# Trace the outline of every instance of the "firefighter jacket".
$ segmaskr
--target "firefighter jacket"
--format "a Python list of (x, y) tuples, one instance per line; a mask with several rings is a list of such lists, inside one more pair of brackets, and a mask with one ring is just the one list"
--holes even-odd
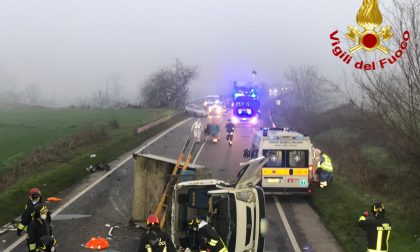
[[(34, 212), (34, 208), (37, 204), (42, 203), (42, 197), (38, 202), (34, 203), (30, 200), (26, 203), (25, 208), (21, 216), (21, 220), (17, 228), (20, 230), (24, 230), (27, 231), (27, 228), (33, 219)], [(51, 217), (49, 211), (47, 215), (47, 219), (50, 223), (51, 221)]]
[(175, 246), (174, 245), (169, 235), (165, 232), (161, 231), (161, 229), (157, 226), (152, 226), (147, 232), (142, 239), (139, 247), (138, 252), (176, 252)]
[(46, 220), (42, 220), (39, 216), (32, 221), (31, 222), (28, 227), (29, 250), (30, 251), (36, 251), (36, 249), (42, 247), (42, 245), (40, 241), (42, 237), (47, 236), (52, 236), (52, 231), (50, 223), (50, 221)]
[(359, 226), (363, 228), (367, 235), (368, 246), (367, 251), (370, 252), (388, 252), (388, 242), (390, 237), (391, 229), (391, 222), (383, 215), (379, 215), (376, 217), (370, 217), (366, 218), (364, 215), (359, 218)]
[(227, 123), (225, 126), (227, 132), (234, 132), (235, 126), (234, 124), (230, 122), (231, 123)]
[(214, 228), (206, 222), (205, 221), (201, 221), (198, 225), (198, 229), (200, 241), (200, 251), (207, 252), (207, 251), (214, 252), (228, 252), (227, 248), (218, 234)]
[(333, 171), (333, 167), (331, 159), (328, 155), (324, 154), (322, 154), (318, 163), (318, 168), (320, 168), (328, 172), (332, 172)]

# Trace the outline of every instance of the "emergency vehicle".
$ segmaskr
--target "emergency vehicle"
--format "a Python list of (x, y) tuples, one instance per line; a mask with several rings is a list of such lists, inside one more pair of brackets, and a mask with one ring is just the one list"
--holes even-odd
[(268, 158), (268, 162), (263, 167), (261, 173), (261, 185), (266, 194), (310, 194), (311, 190), (309, 186), (317, 177), (315, 173), (316, 171), (314, 156), (314, 148), (310, 140), (309, 136), (284, 128), (264, 128), (254, 133), (251, 149), (244, 150), (244, 157), (253, 158), (264, 156)]

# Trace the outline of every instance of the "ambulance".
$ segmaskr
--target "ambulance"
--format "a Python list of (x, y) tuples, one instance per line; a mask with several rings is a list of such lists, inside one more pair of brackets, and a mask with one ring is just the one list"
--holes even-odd
[(254, 132), (252, 144), (251, 148), (244, 150), (244, 157), (252, 159), (263, 156), (268, 158), (268, 162), (262, 167), (260, 184), (266, 194), (299, 194), (308, 195), (311, 193), (310, 184), (317, 180), (316, 170), (314, 156), (314, 148), (310, 140), (309, 136), (286, 128), (264, 128)]

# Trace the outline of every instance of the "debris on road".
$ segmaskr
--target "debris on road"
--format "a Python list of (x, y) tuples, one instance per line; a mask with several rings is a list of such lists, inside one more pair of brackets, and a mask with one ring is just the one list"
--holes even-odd
[(55, 197), (49, 197), (48, 199), (47, 197), (48, 202), (57, 202), (63, 200), (61, 198)]
[(110, 224), (106, 224), (105, 226), (106, 228), (110, 228), (109, 233), (108, 231), (108, 236), (112, 236), (111, 237), (113, 236), (112, 233), (115, 227), (116, 228), (120, 228), (118, 227), (120, 226), (116, 225), (111, 226)]
[(0, 228), (0, 235), (6, 233), (8, 231), (16, 231), (17, 229), (16, 224), (7, 224)]
[(85, 244), (81, 244), (82, 247), (89, 249), (97, 250), (101, 250), (109, 248), (109, 243), (106, 239), (99, 236), (97, 237), (93, 237)]

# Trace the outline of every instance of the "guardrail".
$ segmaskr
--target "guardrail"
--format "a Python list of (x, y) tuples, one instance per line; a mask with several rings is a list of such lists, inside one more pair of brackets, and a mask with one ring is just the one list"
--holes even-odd
[(173, 114), (160, 119), (154, 122), (148, 124), (137, 129), (137, 134), (139, 134), (157, 125), (169, 120), (170, 119), (179, 114), (183, 112), (181, 111)]

